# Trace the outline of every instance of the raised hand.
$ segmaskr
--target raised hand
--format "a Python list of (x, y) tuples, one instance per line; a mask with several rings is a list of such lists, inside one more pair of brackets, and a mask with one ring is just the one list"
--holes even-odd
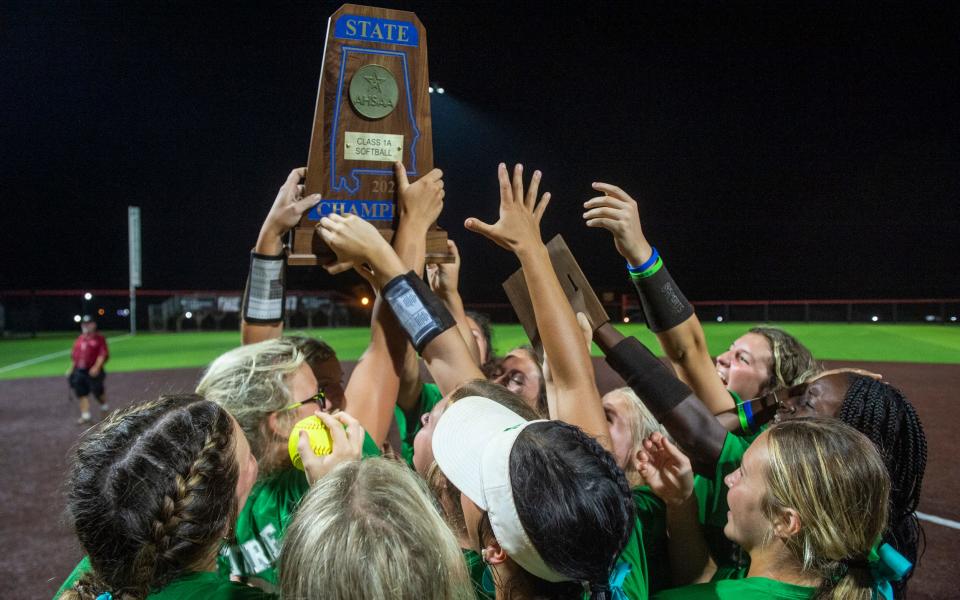
[(438, 219), (443, 207), (443, 199), (445, 195), (442, 170), (435, 168), (412, 184), (408, 181), (404, 164), (397, 162), (393, 165), (398, 188), (398, 206), (401, 220), (414, 223), (421, 226), (424, 231)]
[(520, 163), (515, 166), (512, 182), (508, 176), (506, 165), (501, 162), (497, 169), (500, 186), (500, 201), (499, 220), (491, 225), (472, 217), (465, 220), (465, 227), (469, 230), (479, 233), (511, 252), (518, 253), (530, 247), (542, 244), (539, 226), (543, 215), (550, 201), (551, 193), (545, 193), (537, 202), (537, 197), (541, 176), (540, 171), (534, 171), (529, 188), (524, 194), (523, 175), (523, 167)]
[(334, 415), (318, 411), (314, 414), (323, 421), (330, 433), (332, 440), (332, 452), (327, 455), (319, 456), (314, 453), (310, 445), (308, 434), (304, 431), (300, 432), (297, 446), (309, 484), (312, 484), (326, 475), (341, 463), (358, 460), (362, 457), (362, 448), (366, 432), (357, 420), (345, 412), (340, 412)]
[(358, 265), (372, 262), (371, 257), (385, 249), (392, 251), (388, 243), (372, 224), (353, 214), (341, 215), (334, 212), (320, 220), (317, 229), (324, 241), (337, 255), (337, 262), (324, 267), (331, 272), (339, 272)]
[(659, 432), (654, 432), (643, 443), (644, 448), (639, 457), (639, 471), (654, 493), (668, 504), (680, 505), (688, 499), (693, 491), (693, 473), (690, 460), (671, 442)]
[(318, 193), (303, 198), (303, 187), (300, 183), (306, 172), (305, 167), (292, 170), (286, 181), (279, 190), (275, 200), (261, 228), (256, 247), (257, 252), (273, 255), (279, 254), (282, 249), (282, 236), (298, 223), (305, 212), (320, 202), (321, 197)]
[(605, 194), (603, 196), (595, 197), (584, 203), (585, 212), (583, 217), (588, 227), (597, 227), (606, 229), (612, 233), (617, 250), (632, 266), (639, 266), (652, 256), (652, 250), (643, 233), (636, 201), (620, 188), (613, 185), (596, 182), (591, 186), (596, 190)]
[(440, 297), (446, 297), (450, 295), (458, 293), (458, 280), (461, 261), (458, 249), (454, 241), (447, 239), (447, 246), (448, 252), (453, 255), (454, 261), (450, 263), (436, 264), (430, 264), (426, 265), (426, 271), (428, 282), (432, 291)]

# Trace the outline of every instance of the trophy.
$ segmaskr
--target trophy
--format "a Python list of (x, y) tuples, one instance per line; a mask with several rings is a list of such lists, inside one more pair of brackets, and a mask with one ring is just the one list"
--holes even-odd
[[(432, 125), (430, 111), (426, 32), (420, 20), (411, 12), (344, 4), (329, 19), (308, 159), (304, 195), (321, 193), (322, 201), (305, 214), (293, 231), (289, 265), (324, 265), (335, 257), (315, 229), (319, 219), (331, 213), (354, 214), (373, 223), (388, 241), (392, 241), (397, 195), (393, 164), (400, 160), (405, 166), (411, 182), (433, 169)], [(451, 262), (454, 258), (447, 252), (446, 233), (434, 224), (426, 236), (426, 262)]]

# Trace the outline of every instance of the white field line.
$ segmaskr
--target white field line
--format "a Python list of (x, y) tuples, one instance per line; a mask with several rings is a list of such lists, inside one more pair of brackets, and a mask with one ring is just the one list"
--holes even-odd
[[(72, 349), (68, 349), (48, 354), (0, 367), (0, 373), (4, 373), (35, 364), (41, 363), (50, 360), (71, 354)], [(115, 343), (131, 338), (129, 334), (119, 336), (115, 336), (107, 339), (109, 343)]]
[(954, 529), (960, 530), (960, 522), (919, 512), (919, 511), (915, 513), (919, 519)]

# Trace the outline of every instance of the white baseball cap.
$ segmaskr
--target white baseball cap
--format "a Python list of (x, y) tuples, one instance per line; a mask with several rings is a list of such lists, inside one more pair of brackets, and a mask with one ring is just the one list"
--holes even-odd
[(509, 463), (511, 450), (520, 432), (530, 424), (546, 422), (542, 420), (529, 421), (503, 406), (487, 398), (476, 396), (469, 396), (451, 403), (438, 422), (432, 438), (432, 448), (436, 462), (448, 480), (482, 510), (487, 512), (495, 536), (499, 544), (517, 564), (534, 575), (550, 582), (568, 581), (572, 579), (558, 573), (545, 563), (520, 522), (512, 492)]

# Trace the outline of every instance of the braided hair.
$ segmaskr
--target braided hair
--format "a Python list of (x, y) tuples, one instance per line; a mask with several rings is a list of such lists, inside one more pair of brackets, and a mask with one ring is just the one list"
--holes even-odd
[(67, 510), (82, 548), (89, 557), (92, 568), (61, 596), (61, 600), (87, 600), (109, 591), (115, 600), (140, 600), (188, 572), (215, 560), (221, 539), (234, 524), (238, 509), (235, 491), (240, 471), (234, 452), (234, 423), (223, 408), (194, 394), (166, 396), (116, 412), (78, 445), (67, 494)]
[(519, 435), (510, 456), (510, 478), (518, 515), (529, 538), (546, 563), (557, 572), (574, 580), (569, 582), (551, 583), (529, 575), (523, 583), (534, 597), (557, 598), (580, 597), (585, 586), (589, 588), (592, 598), (601, 600), (611, 598), (608, 583), (610, 573), (633, 532), (635, 512), (631, 489), (624, 474), (612, 456), (597, 441), (577, 427), (557, 420), (528, 425)]
[[(914, 564), (922, 554), (923, 532), (916, 515), (927, 458), (927, 444), (922, 425), (913, 406), (897, 388), (865, 376), (851, 376), (849, 387), (839, 411), (839, 418), (868, 437), (878, 449), (888, 471), (892, 485), (889, 504), (889, 525), (883, 540), (890, 544)], [(893, 583), (895, 594), (898, 598), (904, 597), (908, 577)]]

